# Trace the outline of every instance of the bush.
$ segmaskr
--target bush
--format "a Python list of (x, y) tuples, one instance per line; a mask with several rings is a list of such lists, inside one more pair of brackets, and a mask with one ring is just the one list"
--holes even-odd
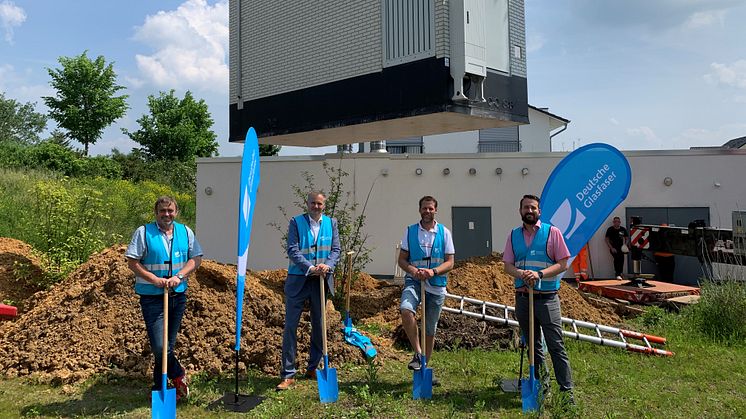
[(28, 147), (16, 142), (8, 141), (0, 141), (0, 168), (11, 169), (18, 169), (26, 166), (26, 150)]
[(685, 319), (690, 322), (694, 329), (706, 336), (722, 343), (746, 343), (746, 282), (733, 280), (718, 282), (705, 282), (701, 288), (701, 297), (699, 303), (687, 308), (684, 312)]
[(25, 165), (29, 167), (44, 169), (61, 173), (66, 176), (77, 176), (81, 174), (84, 165), (83, 160), (77, 152), (56, 143), (46, 141), (37, 145), (29, 147), (25, 150), (26, 157), (25, 160)]
[(89, 157), (82, 160), (80, 175), (90, 177), (101, 177), (109, 179), (122, 179), (123, 171), (118, 162), (107, 156), (96, 156), (94, 157)]
[(52, 172), (3, 170), (0, 174), (0, 237), (11, 237), (28, 243), (42, 254), (49, 275), (41, 280), (40, 286), (48, 286), (62, 278), (70, 271), (89, 258), (90, 254), (116, 243), (127, 242), (137, 227), (154, 219), (153, 205), (158, 196), (171, 195), (176, 199), (180, 208), (179, 221), (194, 227), (196, 208), (194, 194), (176, 192), (171, 187), (150, 181), (135, 184), (124, 180), (114, 180), (103, 178), (73, 178), (61, 177)]

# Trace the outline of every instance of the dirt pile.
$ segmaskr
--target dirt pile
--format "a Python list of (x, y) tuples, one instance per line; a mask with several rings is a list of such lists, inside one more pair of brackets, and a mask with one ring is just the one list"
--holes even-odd
[[(0, 324), (0, 370), (11, 376), (33, 375), (41, 380), (63, 383), (83, 380), (94, 374), (112, 370), (116, 373), (139, 376), (149, 376), (152, 360), (137, 297), (133, 291), (133, 276), (127, 267), (124, 256), (125, 246), (115, 246), (95, 255), (66, 279), (49, 291), (39, 294), (39, 303), (16, 321)], [(187, 308), (177, 346), (177, 355), (189, 371), (204, 371), (213, 374), (232, 370), (235, 315), (235, 267), (204, 260), (194, 278), (190, 279)], [(285, 272), (281, 270), (247, 275), (240, 369), (248, 365), (255, 365), (268, 374), (278, 374), (284, 318), (283, 287)], [(331, 362), (364, 362), (360, 351), (344, 343), (341, 331), (341, 316), (330, 303), (327, 316)], [(305, 312), (301, 319), (298, 344), (299, 362), (302, 367), (306, 366), (310, 332), (309, 313)], [(386, 357), (385, 345), (381, 346), (381, 356)]]
[(31, 246), (21, 241), (13, 239), (0, 237), (0, 301), (18, 308), (19, 314), (27, 311), (34, 302), (29, 298), (41, 288), (29, 283), (30, 278), (40, 278), (43, 274), (40, 261), (33, 253)]
[[(102, 372), (149, 377), (152, 360), (137, 296), (133, 292), (133, 275), (127, 266), (124, 256), (125, 246), (119, 244), (94, 255), (67, 278), (51, 289), (33, 295), (34, 305), (14, 321), (0, 323), (0, 372), (10, 376), (34, 376), (42, 381), (61, 383), (76, 382)], [(206, 260), (189, 282), (188, 303), (177, 345), (177, 355), (190, 372), (203, 371), (212, 375), (233, 370), (235, 313), (235, 267)], [(284, 314), (284, 292), (285, 270), (250, 272), (247, 276), (239, 369), (244, 370), (247, 365), (255, 366), (268, 374), (277, 375), (279, 371)], [(368, 333), (379, 353), (379, 360), (407, 358), (407, 354), (394, 348), (395, 343), (408, 344), (400, 326), (399, 301), (402, 286), (376, 280), (363, 272), (353, 285), (350, 298), (350, 311), (355, 325), (376, 333)], [(450, 275), (449, 292), (478, 299), (514, 305), (512, 278), (505, 275), (500, 257), (489, 257), (459, 263)], [(436, 348), (505, 348), (516, 338), (513, 329), (490, 322), (444, 313), (440, 321)], [(364, 363), (363, 354), (356, 348), (344, 343), (341, 330), (344, 304), (337, 311), (330, 301), (327, 312), (331, 362), (336, 365), (346, 362)], [(563, 286), (560, 292), (565, 316), (612, 325), (620, 321), (613, 312), (592, 307), (571, 287)], [(15, 260), (36, 263), (27, 246), (19, 241), (0, 241), (0, 269), (8, 270)], [(306, 367), (310, 333), (310, 315), (305, 311), (299, 324), (298, 359), (300, 368)], [(5, 286), (0, 289), (7, 296), (12, 288), (19, 301), (28, 301), (33, 290)], [(343, 295), (335, 301), (344, 302)]]
[[(453, 294), (507, 305), (515, 307), (515, 299), (513, 279), (504, 272), (504, 264), (498, 254), (490, 257), (483, 257), (458, 262), (449, 275), (448, 291)], [(592, 305), (574, 288), (566, 284), (562, 284), (559, 293), (561, 303), (562, 315), (569, 318), (608, 325), (614, 325), (621, 322), (621, 318), (611, 310), (600, 309)]]

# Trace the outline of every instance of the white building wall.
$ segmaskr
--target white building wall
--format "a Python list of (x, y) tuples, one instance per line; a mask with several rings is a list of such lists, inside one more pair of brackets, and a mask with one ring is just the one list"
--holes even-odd
[[(237, 48), (241, 47), (242, 100), (251, 100), (380, 71), (382, 66), (381, 1), (355, 0), (292, 1), (258, 0), (232, 0), (230, 6), (232, 15), (230, 21), (230, 60), (238, 60)], [(236, 103), (238, 68), (231, 62), (230, 104)], [(238, 15), (239, 1), (241, 10), (241, 40), (238, 36)]]
[[(343, 169), (351, 174), (343, 181), (361, 207), (372, 184), (373, 188), (367, 208), (365, 230), (370, 235), (369, 244), (374, 250), (367, 271), (374, 274), (393, 274), (394, 247), (401, 237), (405, 225), (418, 221), (417, 202), (422, 195), (434, 195), (439, 201), (438, 221), (451, 228), (451, 206), (488, 206), (492, 208), (492, 250), (502, 252), (509, 230), (519, 224), (518, 203), (524, 193), (540, 194), (550, 172), (566, 153), (495, 153), (491, 154), (403, 155), (356, 154), (344, 156)], [(673, 151), (643, 151), (625, 152), (633, 172), (632, 186), (628, 197), (611, 216), (625, 217), (625, 207), (709, 207), (712, 225), (730, 229), (732, 210), (746, 207), (746, 151), (677, 150)], [(262, 158), (261, 179), (252, 231), (249, 267), (253, 269), (272, 269), (286, 267), (287, 263), (280, 241), (282, 234), (268, 224), (279, 223), (284, 231), (287, 222), (278, 210), (278, 206), (288, 208), (290, 217), (301, 211), (293, 207), (292, 185), (304, 186), (303, 170), (314, 175), (317, 186), (327, 187), (321, 163), (339, 164), (338, 154), (322, 156)], [(236, 228), (238, 179), (241, 161), (237, 158), (198, 159), (197, 200), (197, 233), (207, 258), (229, 263), (236, 262)], [(611, 261), (602, 236), (611, 219), (591, 239), (591, 253), (596, 277), (609, 277), (613, 275)], [(674, 180), (669, 188), (662, 183), (667, 176)], [(469, 168), (478, 169), (475, 177), (468, 174)], [(451, 174), (445, 177), (441, 171), (447, 166)], [(521, 168), (529, 168), (529, 175), (521, 175)], [(414, 174), (417, 168), (424, 170), (421, 176)], [(502, 175), (494, 174), (497, 167), (502, 169)], [(208, 186), (213, 194), (207, 195), (205, 191)]]
[(530, 123), (525, 125), (519, 125), (519, 137), (522, 152), (550, 152), (551, 117), (532, 108), (529, 108), (529, 119)]
[(423, 143), (424, 153), (430, 154), (439, 153), (478, 153), (478, 147), (479, 131), (468, 131), (466, 132), (450, 133), (423, 137)]

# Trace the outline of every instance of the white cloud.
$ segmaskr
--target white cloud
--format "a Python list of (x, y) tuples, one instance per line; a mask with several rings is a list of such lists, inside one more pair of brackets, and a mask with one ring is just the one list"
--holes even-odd
[(136, 54), (136, 61), (143, 78), (159, 87), (170, 88), (179, 88), (226, 92), (228, 88), (228, 71), (227, 58), (229, 37), (228, 18), (228, 0), (222, 0), (213, 5), (209, 5), (206, 0), (187, 0), (174, 11), (161, 11), (154, 15), (147, 16), (144, 24), (136, 29), (134, 38), (152, 47), (156, 51), (150, 55)]
[(620, 124), (618, 120), (615, 118), (613, 117), (609, 119), (610, 122), (615, 125), (619, 125)]
[(645, 126), (639, 127), (626, 129), (628, 135), (634, 137), (642, 137), (643, 143), (639, 144), (640, 148), (662, 148), (662, 142), (660, 138), (656, 135), (652, 128)]
[(544, 35), (540, 33), (533, 33), (528, 36), (527, 41), (527, 46), (526, 48), (528, 53), (540, 50), (546, 43), (546, 39)]
[(691, 29), (695, 29), (709, 26), (715, 23), (719, 23), (722, 27), (726, 12), (725, 10), (709, 10), (705, 11), (696, 12), (689, 16), (684, 25), (685, 28)]
[(711, 66), (712, 72), (704, 76), (705, 80), (714, 84), (721, 84), (746, 89), (746, 60), (741, 59), (730, 65), (718, 63), (712, 63)]
[(54, 96), (54, 90), (49, 85), (32, 83), (29, 79), (32, 78), (30, 74), (19, 73), (14, 67), (8, 64), (0, 65), (0, 92), (4, 92), (7, 98), (11, 98), (23, 103), (29, 102), (37, 104), (37, 111), (46, 109), (41, 98), (44, 96)]
[(4, 0), (0, 5), (0, 23), (5, 33), (4, 38), (9, 44), (13, 44), (14, 27), (20, 26), (26, 19), (26, 14), (24, 10), (8, 0)]
[(719, 146), (729, 141), (729, 140), (743, 136), (746, 131), (746, 124), (742, 123), (736, 123), (732, 124), (726, 124), (713, 129), (699, 128), (688, 128), (672, 138), (674, 148), (688, 148), (694, 146)]

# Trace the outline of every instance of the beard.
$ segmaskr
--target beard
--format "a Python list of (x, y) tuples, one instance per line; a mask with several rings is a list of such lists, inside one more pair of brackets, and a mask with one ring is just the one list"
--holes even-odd
[(524, 223), (530, 225), (535, 225), (538, 219), (535, 215), (530, 213), (525, 213), (527, 214), (523, 214), (521, 218)]

